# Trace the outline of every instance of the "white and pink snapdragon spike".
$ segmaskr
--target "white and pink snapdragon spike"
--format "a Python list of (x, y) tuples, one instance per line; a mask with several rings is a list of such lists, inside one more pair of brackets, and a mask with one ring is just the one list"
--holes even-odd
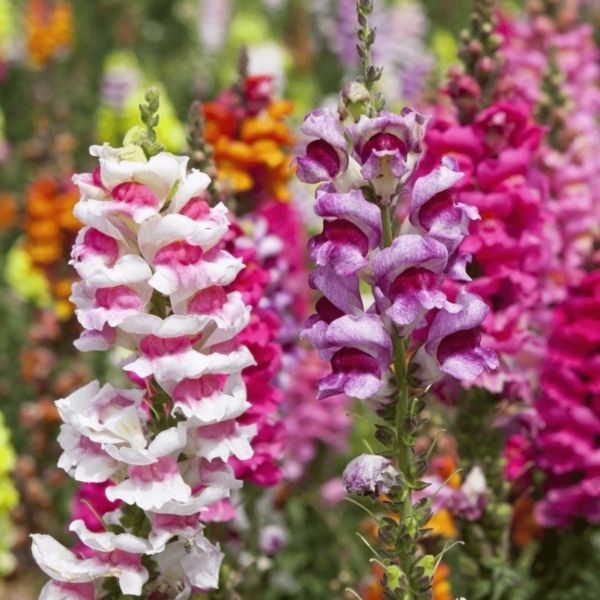
[(249, 324), (250, 310), (240, 292), (227, 290), (245, 265), (226, 251), (223, 237), (230, 227), (225, 206), (210, 207), (202, 197), (210, 179), (198, 171), (187, 172), (187, 159), (162, 152), (148, 160), (139, 146), (121, 148), (92, 146), (91, 153), (101, 164), (93, 173), (73, 177), (82, 195), (73, 212), (85, 224), (74, 245), (71, 262), (81, 279), (72, 288), (77, 317), (84, 330), (76, 344), (81, 351), (108, 350), (117, 346), (131, 351), (121, 365), (140, 386), (136, 389), (120, 389), (94, 381), (56, 403), (63, 422), (59, 439), (63, 451), (58, 465), (80, 482), (114, 482), (105, 490), (109, 501), (122, 501), (120, 508), (104, 516), (105, 532), (92, 533), (81, 520), (74, 521), (70, 528), (90, 551), (85, 559), (76, 555), (48, 536), (34, 535), (33, 554), (40, 567), (53, 579), (42, 589), (41, 600), (100, 600), (119, 588), (123, 594), (150, 597), (155, 594), (180, 600), (217, 587), (223, 553), (204, 537), (201, 516), (242, 486), (228, 462), (250, 460), (256, 426), (241, 425), (237, 420), (250, 408), (241, 371), (255, 363), (251, 353), (236, 337)]

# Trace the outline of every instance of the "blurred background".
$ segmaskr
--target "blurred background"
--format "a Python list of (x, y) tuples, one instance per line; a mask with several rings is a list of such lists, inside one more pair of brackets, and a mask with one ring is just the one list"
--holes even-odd
[[(88, 146), (105, 142), (120, 146), (125, 133), (139, 122), (138, 106), (148, 85), (156, 85), (161, 92), (159, 139), (171, 153), (185, 152), (188, 114), (192, 101), (210, 102), (237, 80), (240, 50), (247, 48), (249, 75), (272, 75), (276, 97), (289, 99), (294, 107), (287, 120), (296, 139), (303, 114), (319, 106), (335, 106), (341, 85), (357, 75), (354, 0), (0, 0), (0, 413), (0, 571), (1, 600), (27, 600), (34, 598), (44, 578), (30, 559), (28, 534), (43, 531), (65, 540), (75, 485), (56, 465), (60, 452), (56, 443), (59, 421), (53, 402), (94, 377), (104, 379), (113, 367), (102, 358), (79, 355), (71, 345), (78, 332), (68, 298), (73, 274), (66, 261), (80, 225), (70, 213), (79, 196), (69, 181), (72, 173), (93, 169)], [(347, 556), (344, 537), (335, 540), (326, 533), (335, 529), (369, 531), (362, 512), (354, 507), (338, 509), (337, 515), (311, 493), (340, 472), (366, 432), (359, 428), (332, 458), (325, 438), (315, 452), (327, 472), (313, 471), (286, 506), (286, 526), (294, 543), (278, 557), (278, 582), (260, 598), (340, 599), (348, 582), (365, 581), (367, 600), (382, 598), (381, 590), (368, 587), (368, 552)], [(468, 24), (470, 0), (377, 0), (372, 22), (379, 28), (374, 62), (385, 67), (381, 85), (391, 109), (407, 105), (425, 107), (436, 103), (448, 67), (455, 62), (460, 31)], [(451, 558), (438, 584), (435, 600), (452, 599), (445, 577), (457, 579)], [(310, 229), (308, 192), (291, 183), (292, 194)], [(585, 19), (597, 25), (596, 34), (600, 39), (600, 3), (586, 3)], [(519, 13), (526, 2), (500, 2), (503, 13)], [(590, 573), (600, 564), (598, 547)], [(453, 473), (448, 464), (440, 466), (440, 473)], [(318, 560), (313, 556), (315, 545), (323, 549)], [(302, 584), (289, 587), (286, 577)], [(277, 491), (284, 497), (291, 492), (284, 488)]]

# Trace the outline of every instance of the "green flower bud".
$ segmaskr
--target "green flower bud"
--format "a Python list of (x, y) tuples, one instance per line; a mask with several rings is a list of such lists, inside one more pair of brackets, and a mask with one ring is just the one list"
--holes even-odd
[(436, 558), (432, 555), (425, 555), (418, 560), (413, 567), (413, 571), (419, 570), (420, 577), (424, 576), (429, 578), (433, 577)]
[(427, 524), (430, 520), (432, 516), (432, 503), (430, 498), (423, 498), (417, 502), (413, 506), (413, 515), (418, 524), (422, 527)]
[(122, 148), (119, 153), (120, 160), (136, 162), (148, 162), (148, 158), (140, 146), (132, 143), (130, 143)]
[(123, 141), (123, 145), (127, 146), (131, 144), (135, 144), (140, 145), (142, 141), (147, 140), (147, 128), (140, 126), (134, 126), (126, 133)]
[(383, 577), (385, 586), (389, 591), (397, 595), (404, 594), (407, 588), (407, 577), (400, 567), (392, 565), (387, 567)]
[(429, 466), (426, 453), (421, 453), (415, 457), (411, 465), (409, 470), (411, 475), (414, 479), (418, 479), (422, 477), (427, 471)]
[(435, 557), (432, 555), (425, 555), (418, 560), (413, 566), (411, 573), (411, 580), (416, 591), (420, 592), (424, 592), (430, 588), (435, 568)]
[(341, 118), (345, 120), (350, 115), (356, 123), (359, 120), (361, 115), (367, 115), (371, 99), (370, 93), (362, 83), (358, 81), (353, 81), (345, 85), (340, 94), (338, 106), (338, 111)]

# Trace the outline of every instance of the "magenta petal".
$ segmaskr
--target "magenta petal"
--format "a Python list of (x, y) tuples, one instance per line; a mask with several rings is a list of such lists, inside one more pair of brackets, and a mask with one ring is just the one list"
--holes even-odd
[(384, 292), (388, 292), (391, 284), (403, 271), (409, 268), (422, 268), (439, 275), (445, 268), (448, 256), (446, 248), (435, 240), (417, 235), (402, 235), (395, 239), (391, 247), (384, 249), (377, 254), (374, 261), (374, 271), (377, 284)]
[(331, 180), (347, 169), (349, 162), (346, 140), (343, 129), (337, 118), (329, 110), (316, 110), (306, 116), (305, 121), (301, 129), (304, 135), (318, 137), (307, 145), (305, 156), (300, 156), (295, 159), (297, 166), (297, 175), (300, 180), (307, 183), (315, 183)]
[(483, 352), (479, 346), (481, 338), (480, 333), (474, 329), (459, 331), (444, 338), (440, 343), (437, 353), (437, 358), (440, 364), (440, 369), (462, 381), (471, 381), (478, 377), (486, 368), (493, 368), (498, 365), (497, 356), (491, 351)]
[(392, 355), (392, 344), (389, 334), (383, 329), (379, 315), (363, 314), (357, 316), (347, 315), (332, 322), (327, 331), (326, 338), (329, 345), (333, 347), (352, 348), (360, 349), (375, 358), (380, 368), (385, 371), (391, 363)]
[(335, 306), (345, 313), (349, 313), (353, 312), (353, 307), (362, 308), (363, 305), (359, 289), (359, 281), (358, 276), (342, 277), (338, 275), (333, 267), (329, 265), (327, 266), (318, 268), (309, 274), (309, 283), (312, 289), (319, 289), (323, 294)]
[(330, 180), (332, 177), (328, 168), (328, 166), (311, 156), (299, 156), (295, 158), (296, 170), (296, 177), (302, 182), (312, 184)]
[(357, 227), (361, 229), (368, 239), (370, 249), (377, 247), (381, 240), (381, 217), (380, 210), (373, 204), (367, 201), (360, 190), (352, 190), (346, 194), (336, 192), (333, 186), (321, 186), (316, 193), (315, 214), (323, 218), (342, 218), (353, 223)]
[(319, 400), (335, 395), (343, 393), (349, 396), (364, 400), (376, 394), (382, 386), (381, 371), (375, 359), (364, 352), (353, 348), (344, 348), (335, 353), (331, 360), (333, 372), (319, 381)]

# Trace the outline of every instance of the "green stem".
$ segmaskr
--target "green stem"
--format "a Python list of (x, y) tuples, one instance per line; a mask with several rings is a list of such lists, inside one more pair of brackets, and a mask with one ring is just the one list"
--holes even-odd
[(371, 100), (373, 97), (374, 81), (370, 80), (367, 76), (367, 72), (372, 63), (371, 48), (369, 42), (367, 40), (369, 33), (369, 29), (368, 22), (365, 22), (365, 25), (363, 27), (363, 38), (365, 41), (364, 43), (366, 50), (366, 55), (364, 59), (364, 64), (365, 86), (371, 96)]
[[(410, 485), (413, 481), (410, 475), (411, 447), (404, 442), (404, 430), (403, 425), (409, 409), (409, 388), (407, 380), (406, 353), (405, 341), (394, 331), (392, 336), (394, 372), (398, 381), (398, 394), (395, 420), (397, 445), (395, 449), (399, 468), (406, 480), (408, 487), (407, 493), (399, 512), (400, 523), (407, 523), (412, 516), (412, 497)], [(392, 214), (389, 206), (380, 206), (382, 220), (383, 248), (391, 247), (393, 240)], [(410, 577), (413, 561), (412, 555), (407, 552), (400, 550), (398, 554), (398, 558), (402, 569), (408, 578)], [(414, 596), (412, 592), (409, 579), (408, 588), (403, 600), (413, 600)]]
[(387, 248), (391, 246), (393, 242), (393, 238), (392, 221), (391, 215), (390, 206), (380, 206), (381, 215), (382, 219), (383, 243), (383, 247)]

